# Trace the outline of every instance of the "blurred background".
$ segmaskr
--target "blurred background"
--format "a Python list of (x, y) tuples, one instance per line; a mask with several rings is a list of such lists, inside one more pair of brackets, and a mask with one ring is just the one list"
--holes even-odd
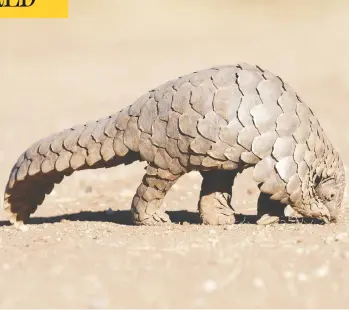
[[(69, 0), (69, 19), (0, 19), (0, 186), (4, 188), (11, 168), (21, 153), (33, 142), (53, 132), (111, 114), (130, 104), (146, 91), (168, 80), (187, 73), (217, 65), (245, 62), (265, 68), (280, 76), (291, 85), (314, 111), (334, 145), (339, 151), (347, 167), (349, 151), (349, 2), (345, 0), (295, 0), (291, 1), (263, 0), (217, 0), (213, 1), (155, 0)], [(64, 181), (48, 199), (45, 208), (38, 211), (40, 215), (59, 215), (70, 212), (111, 208), (129, 208), (133, 193), (143, 174), (142, 163), (98, 172), (81, 172)], [(168, 206), (175, 209), (185, 199), (194, 211), (201, 178), (196, 175), (183, 180), (176, 192), (170, 194)], [(235, 203), (249, 210), (255, 205), (256, 186), (249, 181), (248, 174), (239, 181), (245, 186), (236, 190)], [(28, 304), (11, 293), (10, 275), (0, 274), (0, 295), (6, 291), (6, 298), (2, 305), (24, 307)], [(76, 206), (68, 202), (78, 197), (91, 193), (94, 203)], [(190, 195), (180, 186), (193, 184), (190, 178), (197, 179)], [(36, 290), (23, 287), (23, 296), (32, 296)], [(64, 209), (56, 208), (58, 196), (63, 201)], [(100, 202), (106, 194), (115, 199)], [(218, 302), (209, 304), (217, 307), (225, 305)], [(43, 274), (41, 278), (43, 285), (47, 279)], [(31, 299), (30, 304), (36, 306), (40, 305)], [(77, 302), (77, 306), (84, 308), (85, 304)], [(118, 305), (112, 302), (104, 305)]]

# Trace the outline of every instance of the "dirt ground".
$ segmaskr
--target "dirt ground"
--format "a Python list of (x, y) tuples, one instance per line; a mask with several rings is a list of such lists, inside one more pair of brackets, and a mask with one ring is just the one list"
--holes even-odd
[[(300, 308), (349, 308), (349, 201), (348, 190), (345, 199), (346, 214), (340, 223), (328, 225), (304, 224), (278, 224), (267, 227), (243, 223), (227, 227), (201, 226), (196, 208), (201, 178), (198, 173), (188, 174), (179, 181), (166, 198), (166, 205), (174, 224), (168, 227), (135, 227), (131, 225), (129, 209), (132, 197), (142, 177), (144, 164), (136, 163), (130, 166), (76, 173), (59, 185), (35, 214), (24, 230), (13, 229), (0, 212), (0, 308), (235, 308), (265, 307)], [(234, 64), (242, 61), (259, 65), (283, 77), (313, 109), (331, 140), (348, 167), (349, 141), (349, 1), (344, 1), (158, 1), (70, 0), (69, 20), (0, 20), (1, 37), (0, 44), (0, 187), (4, 188), (11, 168), (22, 151), (35, 141), (53, 132), (116, 112), (156, 85), (189, 72), (221, 64)], [(258, 189), (251, 179), (251, 170), (238, 177), (234, 193), (234, 207), (244, 214), (255, 214)]]

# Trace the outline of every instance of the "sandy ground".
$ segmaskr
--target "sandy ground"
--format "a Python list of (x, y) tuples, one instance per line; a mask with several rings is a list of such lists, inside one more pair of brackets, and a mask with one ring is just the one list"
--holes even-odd
[[(201, 178), (196, 172), (183, 177), (165, 199), (174, 225), (164, 228), (133, 227), (130, 223), (129, 205), (143, 173), (144, 164), (136, 163), (130, 166), (76, 173), (59, 185), (35, 214), (25, 231), (14, 229), (0, 216), (0, 308), (113, 308), (175, 307), (198, 308), (267, 307), (300, 308), (349, 307), (349, 216), (345, 216), (341, 223), (328, 225), (302, 224), (279, 224), (266, 227), (243, 223), (229, 227), (209, 227), (200, 225), (196, 207)], [(313, 109), (347, 166), (349, 150), (349, 98), (349, 3), (344, 1), (157, 1), (70, 0), (70, 17), (66, 20), (1, 20), (0, 63), (0, 187), (4, 188), (11, 167), (21, 152), (38, 139), (58, 130), (114, 113), (132, 102), (145, 91), (174, 77), (218, 64), (232, 64), (242, 61), (260, 65), (282, 76)], [(255, 214), (257, 189), (250, 177), (250, 170), (239, 177), (234, 192), (234, 204), (239, 212)]]

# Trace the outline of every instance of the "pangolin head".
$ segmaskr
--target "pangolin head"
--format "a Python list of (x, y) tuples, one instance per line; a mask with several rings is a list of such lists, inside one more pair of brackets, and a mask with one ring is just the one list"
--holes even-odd
[(339, 215), (342, 208), (342, 204), (345, 190), (345, 172), (344, 165), (340, 159), (338, 166), (332, 175), (326, 178), (322, 178), (318, 184), (316, 184), (315, 191), (316, 197), (320, 204), (322, 205), (320, 209), (323, 209), (325, 212), (319, 217), (327, 222), (335, 222)]

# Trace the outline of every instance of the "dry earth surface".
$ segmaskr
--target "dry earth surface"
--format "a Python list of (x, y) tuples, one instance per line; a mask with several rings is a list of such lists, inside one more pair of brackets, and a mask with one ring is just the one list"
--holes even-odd
[[(308, 308), (313, 307), (349, 307), (349, 216), (345, 216), (340, 223), (328, 225), (302, 224), (278, 224), (266, 227), (243, 223), (228, 227), (200, 226), (196, 208), (201, 178), (196, 172), (183, 177), (166, 198), (166, 207), (175, 223), (168, 227), (135, 227), (130, 224), (129, 205), (143, 173), (144, 164), (136, 163), (130, 166), (76, 173), (59, 185), (38, 210), (25, 230), (14, 229), (0, 213), (0, 308), (56, 308), (163, 307), (207, 308), (288, 307)], [(349, 150), (349, 1), (157, 1), (70, 0), (70, 17), (66, 20), (1, 20), (0, 97), (0, 186), (4, 189), (10, 169), (22, 151), (39, 138), (68, 127), (114, 113), (132, 102), (145, 91), (174, 77), (218, 64), (232, 64), (242, 61), (265, 67), (283, 77), (313, 109), (347, 166)], [(250, 170), (239, 177), (234, 192), (234, 204), (240, 213), (255, 214), (258, 189), (250, 178)]]

